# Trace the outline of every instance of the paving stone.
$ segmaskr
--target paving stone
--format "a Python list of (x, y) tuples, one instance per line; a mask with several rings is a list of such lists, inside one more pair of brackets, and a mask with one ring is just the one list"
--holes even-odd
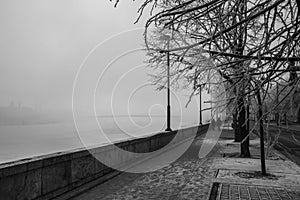
[(219, 191), (217, 196), (217, 200), (226, 200), (230, 199), (249, 200), (285, 200), (289, 199), (298, 200), (300, 199), (300, 191), (290, 191), (284, 188), (273, 187), (263, 186), (256, 186), (250, 185), (236, 184), (220, 183), (219, 187)]
[[(216, 159), (221, 159), (225, 154), (232, 155), (230, 152), (239, 152), (239, 146), (235, 145), (230, 145), (218, 144), (206, 158), (199, 159), (198, 154), (202, 139), (200, 137), (180, 159), (168, 166), (156, 171), (144, 174), (132, 174), (124, 173), (78, 196), (73, 198), (73, 200), (109, 200), (114, 199), (123, 200), (129, 200), (133, 199), (142, 200), (190, 200), (197, 199), (202, 200), (207, 200), (210, 195), (211, 187), (218, 169), (216, 166)], [(216, 197), (221, 200), (255, 200), (270, 199), (274, 200), (291, 199), (300, 200), (300, 191), (289, 191), (285, 188), (275, 187), (267, 187), (251, 185), (226, 183), (220, 183), (219, 188), (219, 196)], [(251, 154), (256, 158), (260, 150), (257, 145), (251, 145)], [(270, 152), (271, 158), (275, 160), (281, 159), (276, 153)]]
[[(207, 158), (199, 159), (198, 156), (198, 149), (193, 149), (193, 147), (187, 152), (180, 159), (168, 166), (159, 170), (145, 174), (137, 175), (124, 174), (119, 177), (102, 184), (87, 192), (72, 199), (81, 200), (99, 199), (103, 200), (120, 199), (150, 199), (157, 200), (170, 199), (174, 200), (206, 199), (208, 198), (212, 182), (212, 178), (216, 173), (217, 169), (213, 167), (213, 158), (218, 156), (218, 145)], [(118, 187), (119, 184), (122, 183), (122, 187)]]

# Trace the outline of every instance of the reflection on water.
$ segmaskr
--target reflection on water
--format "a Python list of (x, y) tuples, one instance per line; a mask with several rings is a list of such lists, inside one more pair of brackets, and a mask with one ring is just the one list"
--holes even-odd
[[(20, 125), (16, 126), (0, 126), (0, 163), (26, 158), (34, 156), (63, 151), (81, 147), (85, 145), (91, 145), (100, 144), (121, 140), (132, 137), (140, 137), (144, 135), (151, 134), (165, 130), (165, 116), (152, 116), (151, 118), (143, 116), (120, 116), (112, 118), (111, 116), (103, 116), (98, 118), (98, 125), (94, 118), (87, 118), (79, 121), (77, 125), (80, 127), (80, 134), (77, 134), (75, 126), (73, 122), (69, 122), (49, 124), (28, 125), (24, 126)], [(172, 117), (172, 128), (177, 129), (183, 127), (191, 126), (197, 123), (196, 121), (185, 121), (179, 117)]]

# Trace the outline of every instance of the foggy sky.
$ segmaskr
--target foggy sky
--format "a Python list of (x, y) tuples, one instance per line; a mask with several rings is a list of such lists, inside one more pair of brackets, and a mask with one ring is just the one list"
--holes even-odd
[[(138, 16), (136, 12), (139, 4), (135, 2), (123, 0), (117, 8), (113, 8), (114, 4), (108, 0), (25, 0), (1, 0), (0, 5), (0, 26), (1, 30), (0, 45), (0, 106), (7, 106), (12, 100), (16, 103), (20, 102), (24, 105), (42, 109), (70, 109), (73, 83), (77, 72), (81, 64), (91, 50), (98, 44), (104, 41), (113, 35), (134, 28), (143, 27), (147, 13), (137, 25), (133, 24)], [(106, 107), (109, 103), (111, 90), (118, 80), (113, 80), (113, 74), (119, 73), (118, 78), (133, 66), (120, 71), (117, 69), (122, 65), (131, 64), (132, 60), (137, 59), (136, 66), (144, 61), (144, 56), (140, 52), (140, 56), (131, 56), (115, 65), (104, 79), (105, 83), (100, 83), (100, 90), (97, 94), (96, 100), (105, 107), (98, 105), (100, 110), (104, 109), (105, 114), (111, 109)], [(89, 59), (86, 65), (93, 66), (89, 70), (93, 69), (96, 71), (89, 71), (90, 75), (97, 74), (93, 80), (99, 76), (106, 66), (102, 64), (104, 59), (113, 58), (115, 50), (122, 46), (130, 46), (132, 42), (142, 44), (142, 36), (137, 35), (136, 40), (110, 42), (104, 53), (99, 53), (102, 49), (96, 51)], [(119, 104), (130, 95), (130, 91), (148, 78), (145, 74), (149, 72), (138, 69), (119, 81), (119, 90), (114, 101), (117, 110), (126, 111), (126, 104)], [(137, 100), (129, 103), (135, 113), (141, 113), (143, 105), (151, 106), (158, 103), (165, 104), (165, 93), (161, 92), (155, 96), (154, 87), (146, 86), (142, 94), (136, 93)], [(191, 108), (193, 115), (199, 115), (195, 106)], [(136, 82), (132, 81), (136, 77)], [(187, 96), (182, 99), (187, 100)], [(91, 103), (87, 100), (86, 104)]]
[(43, 104), (43, 106), (54, 106), (68, 105), (70, 101), (70, 94), (72, 87), (74, 77), (79, 66), (83, 59), (92, 47), (101, 41), (107, 38), (111, 35), (130, 28), (141, 26), (143, 24), (133, 25), (134, 20), (136, 17), (136, 4), (132, 3), (122, 3), (116, 10), (111, 2), (107, 1), (88, 0), (86, 1), (46, 0), (42, 1), (38, 0), (4, 0), (0, 2), (0, 25), (1, 29), (0, 46), (0, 90), (1, 94), (0, 105), (6, 105), (12, 100), (21, 101), (25, 104)]

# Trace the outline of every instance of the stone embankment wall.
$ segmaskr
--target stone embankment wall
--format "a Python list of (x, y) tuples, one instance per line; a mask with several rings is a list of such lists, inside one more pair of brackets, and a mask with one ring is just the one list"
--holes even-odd
[[(120, 173), (112, 168), (108, 167), (97, 160), (94, 155), (110, 155), (111, 151), (116, 151), (117, 147), (121, 148), (128, 151), (137, 152), (151, 152), (161, 148), (169, 143), (177, 135), (180, 140), (184, 140), (192, 136), (196, 131), (198, 135), (206, 133), (209, 125), (205, 125), (198, 127), (192, 127), (176, 131), (159, 133), (147, 137), (118, 142), (114, 145), (103, 145), (98, 147), (94, 147), (88, 150), (83, 148), (70, 151), (57, 153), (8, 163), (0, 164), (0, 200), (14, 200), (51, 199), (57, 197), (66, 195), (70, 191), (75, 189), (79, 192), (84, 188), (86, 189), (107, 180)], [(135, 158), (118, 156), (120, 157), (114, 157), (114, 163), (120, 165), (133, 162), (131, 161)]]

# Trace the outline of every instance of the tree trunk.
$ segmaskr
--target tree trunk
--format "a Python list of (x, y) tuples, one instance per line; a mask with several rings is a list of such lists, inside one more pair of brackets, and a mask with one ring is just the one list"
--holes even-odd
[[(246, 122), (246, 108), (244, 102), (243, 95), (244, 93), (243, 88), (246, 88), (243, 82), (240, 88), (236, 88), (237, 90), (237, 115), (237, 128), (236, 133), (237, 132), (235, 140), (239, 142), (243, 142), (241, 144), (241, 149), (240, 156), (243, 157), (250, 157), (249, 142), (249, 138), (245, 139), (245, 138), (248, 134), (248, 131)], [(235, 34), (234, 47), (233, 52), (238, 55), (243, 55), (244, 53), (246, 34), (247, 27), (240, 26), (235, 29), (234, 36)], [(247, 9), (247, 4), (246, 0), (241, 0), (236, 8), (236, 17), (233, 18), (233, 24), (241, 21), (245, 18), (244, 14)], [(237, 71), (236, 72), (237, 76), (240, 76), (241, 71), (243, 71), (244, 67), (244, 63), (240, 63), (237, 67)]]
[(243, 98), (239, 98), (238, 103), (239, 115), (238, 120), (238, 124), (239, 132), (241, 136), (242, 140), (244, 140), (241, 144), (240, 148), (241, 152), (240, 153), (240, 157), (251, 157), (250, 151), (249, 148), (249, 141), (248, 132), (246, 116), (246, 107), (245, 107)]
[(264, 135), (263, 120), (262, 103), (259, 88), (257, 93), (258, 109), (258, 117), (259, 123), (260, 141), (260, 147), (261, 153), (260, 151), (261, 161), (261, 171), (262, 175), (266, 175), (265, 155), (264, 146)]
[(233, 115), (233, 127), (232, 127), (234, 131), (234, 141), (237, 142), (241, 142), (242, 140), (242, 138), (239, 127), (238, 126), (237, 111), (235, 111), (235, 113)]

